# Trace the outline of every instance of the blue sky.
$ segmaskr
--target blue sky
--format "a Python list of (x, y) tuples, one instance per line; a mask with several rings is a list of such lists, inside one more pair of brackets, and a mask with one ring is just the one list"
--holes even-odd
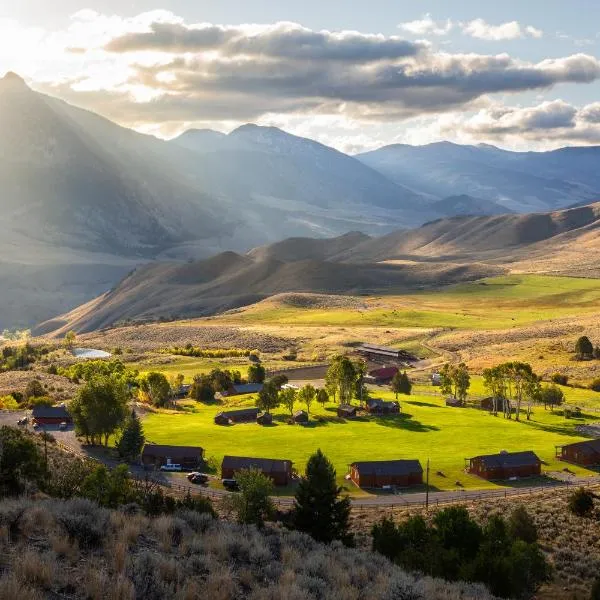
[(464, 143), (484, 142), (517, 149), (547, 148), (573, 144), (600, 144), (600, 3), (592, 0), (537, 0), (500, 2), (372, 0), (368, 2), (329, 0), (294, 2), (270, 0), (159, 0), (155, 1), (91, 0), (24, 0), (0, 5), (0, 71), (17, 70), (34, 88), (95, 111), (126, 126), (168, 138), (190, 127), (209, 127), (225, 131), (247, 121), (280, 126), (295, 133), (313, 137), (347, 151), (358, 151), (394, 142), (423, 143), (445, 138)]

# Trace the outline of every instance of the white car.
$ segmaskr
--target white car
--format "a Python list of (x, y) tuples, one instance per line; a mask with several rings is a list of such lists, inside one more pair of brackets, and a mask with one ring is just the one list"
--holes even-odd
[(183, 467), (179, 464), (165, 464), (167, 465), (162, 465), (160, 468), (161, 471), (172, 472), (181, 472)]

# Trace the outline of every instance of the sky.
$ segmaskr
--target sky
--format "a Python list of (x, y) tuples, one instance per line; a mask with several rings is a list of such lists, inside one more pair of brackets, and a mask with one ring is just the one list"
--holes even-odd
[(422, 144), (442, 140), (473, 144), (486, 143), (517, 150), (547, 149), (570, 145), (600, 144), (600, 3), (595, 0), (506, 0), (501, 3), (475, 1), (333, 0), (131, 0), (23, 0), (0, 3), (0, 76), (9, 70), (20, 74), (32, 88), (100, 114), (124, 126), (169, 139), (190, 128), (208, 128), (227, 132), (246, 122), (277, 126), (352, 153), (394, 143)]

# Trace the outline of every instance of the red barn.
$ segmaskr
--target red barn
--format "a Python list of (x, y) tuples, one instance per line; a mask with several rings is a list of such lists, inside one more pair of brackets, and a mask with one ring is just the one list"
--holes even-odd
[(584, 466), (595, 466), (600, 465), (600, 439), (588, 440), (557, 447), (557, 457), (561, 460)]
[(266, 476), (272, 479), (275, 485), (286, 485), (292, 480), (292, 462), (289, 460), (256, 458), (232, 456), (225, 456), (222, 461), (221, 472), (223, 479), (234, 479), (236, 472), (245, 469), (258, 469)]
[(40, 425), (58, 425), (63, 422), (70, 424), (72, 423), (72, 418), (64, 405), (59, 406), (35, 406), (32, 410), (32, 418), (34, 422)]
[(521, 452), (502, 452), (498, 454), (477, 456), (466, 460), (468, 461), (468, 471), (472, 474), (476, 475), (488, 480), (500, 480), (533, 476), (539, 476), (541, 473), (541, 461), (533, 451), (525, 451)]
[(365, 461), (355, 462), (350, 465), (350, 478), (358, 487), (365, 488), (381, 488), (385, 486), (390, 486), (405, 487), (413, 485), (418, 485), (423, 483), (423, 468), (418, 460), (392, 460), (388, 461)]
[(390, 367), (385, 367), (379, 368), (369, 371), (368, 376), (374, 383), (378, 385), (382, 385), (389, 384), (392, 380), (399, 370), (397, 367), (392, 366)]

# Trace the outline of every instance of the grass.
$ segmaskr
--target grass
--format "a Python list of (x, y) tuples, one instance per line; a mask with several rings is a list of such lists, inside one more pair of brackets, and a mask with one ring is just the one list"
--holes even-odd
[(303, 325), (407, 327), (477, 329), (504, 329), (570, 315), (596, 311), (600, 297), (600, 281), (592, 279), (534, 275), (508, 275), (448, 287), (438, 291), (425, 291), (396, 296), (365, 300), (366, 309), (316, 309), (292, 308), (274, 303), (261, 303), (237, 313), (223, 316), (217, 320), (243, 323), (263, 324), (270, 323)]
[[(276, 411), (276, 425), (264, 428), (252, 423), (225, 427), (214, 425), (213, 417), (222, 407), (197, 405), (195, 412), (149, 414), (144, 421), (145, 436), (152, 442), (187, 445), (199, 445), (205, 448), (207, 457), (214, 457), (219, 463), (225, 453), (270, 458), (286, 458), (293, 461), (298, 471), (303, 471), (307, 457), (320, 447), (334, 463), (341, 485), (349, 464), (356, 460), (381, 460), (399, 458), (418, 458), (424, 466), (428, 457), (431, 461), (431, 485), (441, 490), (456, 489), (457, 480), (466, 488), (489, 488), (497, 485), (464, 473), (464, 458), (484, 453), (532, 449), (547, 463), (544, 470), (562, 470), (566, 465), (554, 459), (554, 446), (584, 439), (575, 432), (575, 425), (594, 418), (590, 416), (579, 420), (568, 420), (537, 407), (530, 422), (509, 421), (474, 408), (456, 409), (444, 407), (442, 399), (424, 395), (417, 395), (402, 399), (402, 414), (397, 416), (344, 421), (336, 418), (335, 405), (313, 406), (312, 415), (323, 419), (306, 427), (285, 424), (286, 415), (281, 408)], [(591, 472), (568, 465), (571, 469), (581, 475)], [(392, 398), (391, 392), (383, 392), (377, 396)], [(250, 396), (239, 402), (252, 405)]]

